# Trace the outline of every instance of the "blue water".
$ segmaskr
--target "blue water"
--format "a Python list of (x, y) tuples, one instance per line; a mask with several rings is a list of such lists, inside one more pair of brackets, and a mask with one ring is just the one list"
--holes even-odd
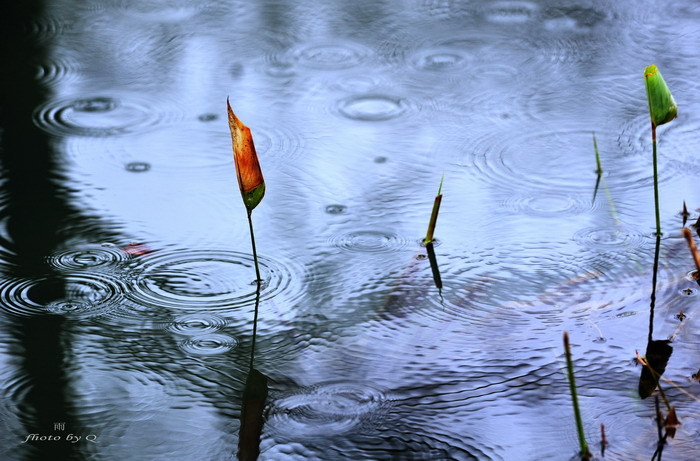
[[(652, 339), (671, 339), (673, 351), (661, 383), (682, 424), (662, 453), (665, 460), (695, 460), (700, 436), (698, 367), (697, 284), (692, 280), (693, 260), (680, 232), (684, 200), (693, 225), (698, 218), (700, 161), (699, 6), (691, 0), (662, 6), (650, 1), (461, 1), (438, 0), (298, 2), (64, 0), (8, 7), (3, 35), (0, 206), (0, 460), (235, 460), (243, 425), (255, 426), (241, 414), (244, 400), (262, 425), (253, 442), (262, 460), (575, 460), (578, 444), (563, 356), (562, 332), (570, 334), (583, 422), (592, 453), (601, 458), (601, 423), (606, 428), (605, 460), (648, 460), (657, 446), (654, 398), (639, 399), (635, 351), (643, 355), (649, 338), (655, 227), (650, 130), (643, 75), (646, 65), (658, 64), (679, 106), (679, 118), (658, 129), (662, 229)], [(250, 367), (256, 287), (246, 214), (237, 186), (225, 109), (227, 96), (238, 117), (251, 128), (266, 181), (266, 197), (253, 213), (262, 280), (253, 366), (266, 378), (267, 395), (256, 408), (244, 390)], [(444, 286), (438, 291), (421, 243), (444, 174), (435, 250)], [(604, 171), (596, 188), (594, 132)]]

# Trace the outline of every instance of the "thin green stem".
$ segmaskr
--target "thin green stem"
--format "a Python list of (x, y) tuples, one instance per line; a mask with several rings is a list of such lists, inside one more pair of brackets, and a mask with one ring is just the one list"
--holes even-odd
[(656, 127), (653, 122), (651, 126), (652, 133), (653, 155), (653, 170), (654, 190), (655, 206), (656, 228), (656, 235), (662, 235), (660, 221), (659, 193), (658, 186), (658, 178), (657, 155)]
[(568, 333), (564, 331), (563, 338), (567, 367), (567, 371), (572, 401), (580, 446), (581, 450), (580, 453), (582, 459), (590, 459), (590, 454), (585, 437), (582, 420), (578, 403), (575, 380), (573, 366), (570, 349)]
[(257, 323), (259, 310), (259, 306), (261, 287), (262, 280), (260, 275), (259, 266), (255, 242), (252, 220), (252, 214), (250, 209), (247, 214), (249, 225), (253, 255), (256, 274), (256, 295), (254, 312), (253, 329), (252, 342), (250, 360), (250, 370), (254, 369), (253, 365), (255, 353), (257, 327)]
[(259, 283), (261, 280), (257, 255), (255, 241), (253, 226), (252, 221), (252, 214), (250, 210), (247, 213), (249, 225), (251, 239), (252, 249), (254, 259), (254, 263), (256, 272), (256, 279)]

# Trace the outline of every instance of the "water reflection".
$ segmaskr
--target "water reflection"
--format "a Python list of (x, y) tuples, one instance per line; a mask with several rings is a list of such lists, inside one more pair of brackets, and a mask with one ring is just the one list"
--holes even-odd
[[(31, 434), (61, 436), (57, 422), (78, 431), (81, 427), (75, 417), (74, 403), (67, 394), (72, 380), (66, 366), (71, 360), (71, 348), (74, 338), (64, 319), (39, 309), (25, 317), (12, 315), (18, 304), (26, 308), (26, 303), (16, 302), (30, 291), (30, 285), (36, 290), (36, 280), (52, 281), (42, 284), (41, 297), (48, 301), (62, 299), (67, 293), (63, 278), (47, 265), (45, 257), (53, 252), (64, 238), (64, 227), (68, 217), (76, 213), (68, 204), (65, 190), (59, 186), (57, 179), (60, 170), (55, 152), (48, 137), (34, 126), (30, 113), (50, 95), (48, 89), (34, 78), (34, 70), (22, 57), (33, 56), (41, 61), (48, 51), (35, 34), (25, 35), (18, 25), (35, 23), (44, 7), (43, 1), (14, 5), (5, 11), (5, 19), (14, 26), (4, 32), (7, 36), (2, 40), (3, 83), (0, 87), (3, 108), (0, 113), (3, 189), (1, 205), (6, 228), (3, 237), (3, 267), (8, 267), (9, 274), (3, 274), (2, 338), (7, 347), (4, 355), (11, 365), (3, 375), (5, 397), (15, 410), (10, 414), (4, 407), (1, 418), (12, 441), (4, 443), (3, 458), (32, 460), (49, 459), (78, 459), (79, 449), (73, 444), (60, 443), (52, 444), (28, 439)], [(13, 299), (8, 299), (7, 275), (16, 279)], [(24, 82), (17, 87), (10, 82)]]

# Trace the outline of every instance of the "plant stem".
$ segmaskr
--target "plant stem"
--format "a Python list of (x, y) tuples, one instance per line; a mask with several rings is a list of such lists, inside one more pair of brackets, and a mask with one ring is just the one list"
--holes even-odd
[(580, 454), (582, 459), (590, 459), (590, 453), (585, 439), (585, 435), (579, 407), (577, 397), (575, 380), (573, 366), (570, 349), (568, 333), (564, 331), (563, 338), (567, 367), (567, 371), (572, 401), (580, 446), (581, 449)]
[(252, 371), (255, 352), (257, 325), (261, 286), (262, 279), (260, 275), (258, 259), (256, 249), (252, 219), (252, 215), (251, 210), (248, 210), (247, 214), (249, 225), (254, 262), (256, 274), (256, 295), (253, 325), (253, 332), (250, 361), (250, 368)]
[(653, 155), (653, 169), (654, 191), (655, 205), (656, 227), (656, 235), (662, 235), (660, 223), (660, 212), (659, 201), (658, 180), (657, 153), (656, 126), (652, 121), (651, 128), (652, 135)]
[(249, 225), (251, 240), (252, 249), (256, 274), (256, 280), (261, 283), (261, 278), (259, 268), (257, 255), (255, 242), (253, 226), (252, 221), (252, 214), (250, 210), (247, 213)]

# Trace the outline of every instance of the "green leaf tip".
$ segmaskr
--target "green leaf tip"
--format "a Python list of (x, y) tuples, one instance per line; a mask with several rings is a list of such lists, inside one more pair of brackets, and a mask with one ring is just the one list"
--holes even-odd
[(265, 184), (263, 183), (249, 192), (243, 192), (243, 200), (247, 210), (252, 211), (262, 200), (264, 196), (265, 192)]
[(651, 65), (645, 68), (644, 75), (650, 113), (652, 123), (655, 127), (669, 122), (677, 116), (677, 105), (661, 73), (655, 65)]
[(442, 186), (443, 186), (444, 177), (444, 173), (443, 172), (439, 186), (438, 192), (437, 195), (441, 195)]

